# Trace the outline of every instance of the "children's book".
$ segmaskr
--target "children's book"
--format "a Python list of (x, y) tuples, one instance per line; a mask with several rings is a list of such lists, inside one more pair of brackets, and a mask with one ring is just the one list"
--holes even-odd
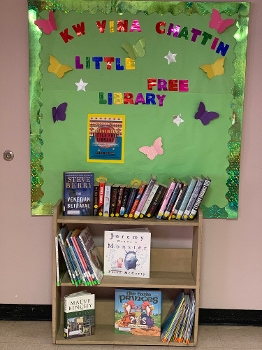
[(94, 173), (86, 171), (80, 172), (82, 171), (67, 171), (63, 173), (63, 215), (88, 216), (93, 216), (94, 203)]
[(104, 232), (104, 274), (112, 276), (150, 278), (150, 258), (151, 236), (151, 232), (147, 229), (131, 229), (129, 230), (120, 230), (116, 231), (112, 230), (108, 230)]
[(185, 220), (187, 220), (195, 202), (199, 194), (203, 184), (204, 180), (203, 178), (199, 177), (198, 176), (196, 184), (188, 202), (184, 211), (182, 215), (182, 219)]
[(155, 336), (160, 337), (161, 330), (162, 295), (160, 290), (149, 290), (145, 289), (141, 290), (125, 289), (115, 289), (115, 333), (130, 333), (134, 335)]
[(176, 215), (176, 219), (178, 219), (178, 220), (182, 218), (182, 215), (190, 198), (196, 184), (197, 180), (197, 178), (196, 177), (192, 177), (189, 184), (186, 192), (183, 199), (181, 204)]
[(103, 216), (108, 217), (109, 217), (110, 204), (111, 200), (111, 194), (112, 184), (110, 184), (106, 183), (105, 186), (104, 194), (103, 211)]
[(95, 294), (88, 293), (87, 291), (81, 291), (64, 296), (64, 338), (69, 338), (85, 336), (90, 336), (95, 334)]

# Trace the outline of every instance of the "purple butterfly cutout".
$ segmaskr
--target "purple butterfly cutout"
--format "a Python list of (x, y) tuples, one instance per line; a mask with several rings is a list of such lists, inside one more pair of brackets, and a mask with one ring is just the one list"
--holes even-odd
[(59, 120), (62, 121), (64, 121), (66, 118), (66, 113), (67, 103), (65, 102), (63, 103), (62, 103), (57, 107), (52, 107), (52, 114), (54, 123)]
[(210, 123), (210, 121), (211, 121), (219, 117), (219, 114), (215, 112), (211, 112), (207, 111), (206, 110), (205, 106), (203, 102), (200, 102), (199, 105), (198, 110), (194, 117), (196, 118), (194, 119), (200, 119), (203, 125), (206, 125)]

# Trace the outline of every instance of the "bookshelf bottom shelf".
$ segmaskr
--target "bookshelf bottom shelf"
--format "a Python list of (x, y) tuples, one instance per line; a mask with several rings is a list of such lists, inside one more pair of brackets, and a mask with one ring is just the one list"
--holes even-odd
[[(168, 345), (161, 341), (159, 337), (149, 336), (139, 336), (127, 334), (118, 334), (114, 333), (114, 328), (110, 325), (96, 325), (95, 331), (95, 335), (83, 337), (77, 337), (69, 339), (65, 339), (63, 336), (63, 325), (60, 326), (56, 339), (56, 344), (71, 345), (78, 345), (82, 344), (89, 345), (125, 345), (155, 346), (166, 346)], [(169, 342), (168, 346), (195, 346), (193, 339), (192, 338), (190, 344), (184, 344), (176, 342)]]

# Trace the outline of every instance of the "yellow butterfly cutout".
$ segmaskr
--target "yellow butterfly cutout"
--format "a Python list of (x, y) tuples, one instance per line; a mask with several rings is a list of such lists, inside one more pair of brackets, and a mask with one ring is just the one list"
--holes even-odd
[(67, 65), (61, 64), (54, 56), (50, 55), (50, 64), (48, 68), (48, 70), (51, 74), (52, 73), (56, 74), (58, 78), (62, 78), (66, 72), (73, 70), (73, 68)]
[(145, 38), (142, 38), (138, 40), (138, 42), (134, 45), (132, 46), (131, 44), (127, 43), (122, 43), (121, 47), (127, 52), (130, 58), (134, 60), (138, 57), (143, 57), (145, 54)]
[(206, 73), (208, 78), (211, 79), (216, 76), (219, 75), (223, 75), (224, 73), (224, 66), (223, 68), (225, 58), (223, 57), (222, 57), (218, 59), (212, 64), (206, 64), (199, 67)]

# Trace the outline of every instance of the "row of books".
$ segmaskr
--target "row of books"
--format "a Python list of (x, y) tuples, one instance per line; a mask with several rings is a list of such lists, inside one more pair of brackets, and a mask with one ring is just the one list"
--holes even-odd
[(162, 342), (168, 343), (172, 341), (180, 343), (184, 343), (189, 344), (192, 332), (194, 320), (196, 305), (194, 293), (191, 289), (188, 294), (183, 291), (182, 290), (175, 300), (166, 318), (162, 327), (161, 336)]
[[(163, 342), (168, 343), (172, 341), (189, 344), (193, 328), (194, 318), (196, 306), (194, 292), (191, 290), (186, 293), (183, 290), (174, 301), (163, 323), (162, 322), (162, 293), (160, 290), (138, 289), (131, 289), (115, 288), (114, 327), (114, 332), (117, 334), (129, 333), (133, 335), (146, 336), (158, 336)], [(95, 295), (85, 290), (64, 296), (64, 337), (68, 338), (84, 336), (90, 336), (95, 334)]]
[(79, 227), (70, 231), (66, 225), (59, 229), (55, 238), (56, 253), (57, 281), (57, 285), (61, 285), (61, 271), (60, 269), (62, 265), (59, 260), (59, 252), (61, 251), (71, 282), (77, 286), (82, 284), (87, 286), (100, 284), (103, 277), (102, 263), (98, 252), (88, 227), (83, 228)]
[(99, 183), (94, 181), (94, 173), (90, 172), (64, 172), (63, 189), (63, 215), (77, 215), (113, 217), (134, 218), (134, 219), (156, 217), (157, 219), (172, 220), (170, 219), (184, 220), (193, 219), (196, 215), (199, 207), (211, 182), (210, 178), (202, 176), (198, 177), (194, 176), (190, 177), (189, 181), (184, 181), (177, 179), (172, 179), (168, 185), (160, 184), (153, 175), (148, 182), (142, 182), (138, 185), (111, 184), (102, 179)]

